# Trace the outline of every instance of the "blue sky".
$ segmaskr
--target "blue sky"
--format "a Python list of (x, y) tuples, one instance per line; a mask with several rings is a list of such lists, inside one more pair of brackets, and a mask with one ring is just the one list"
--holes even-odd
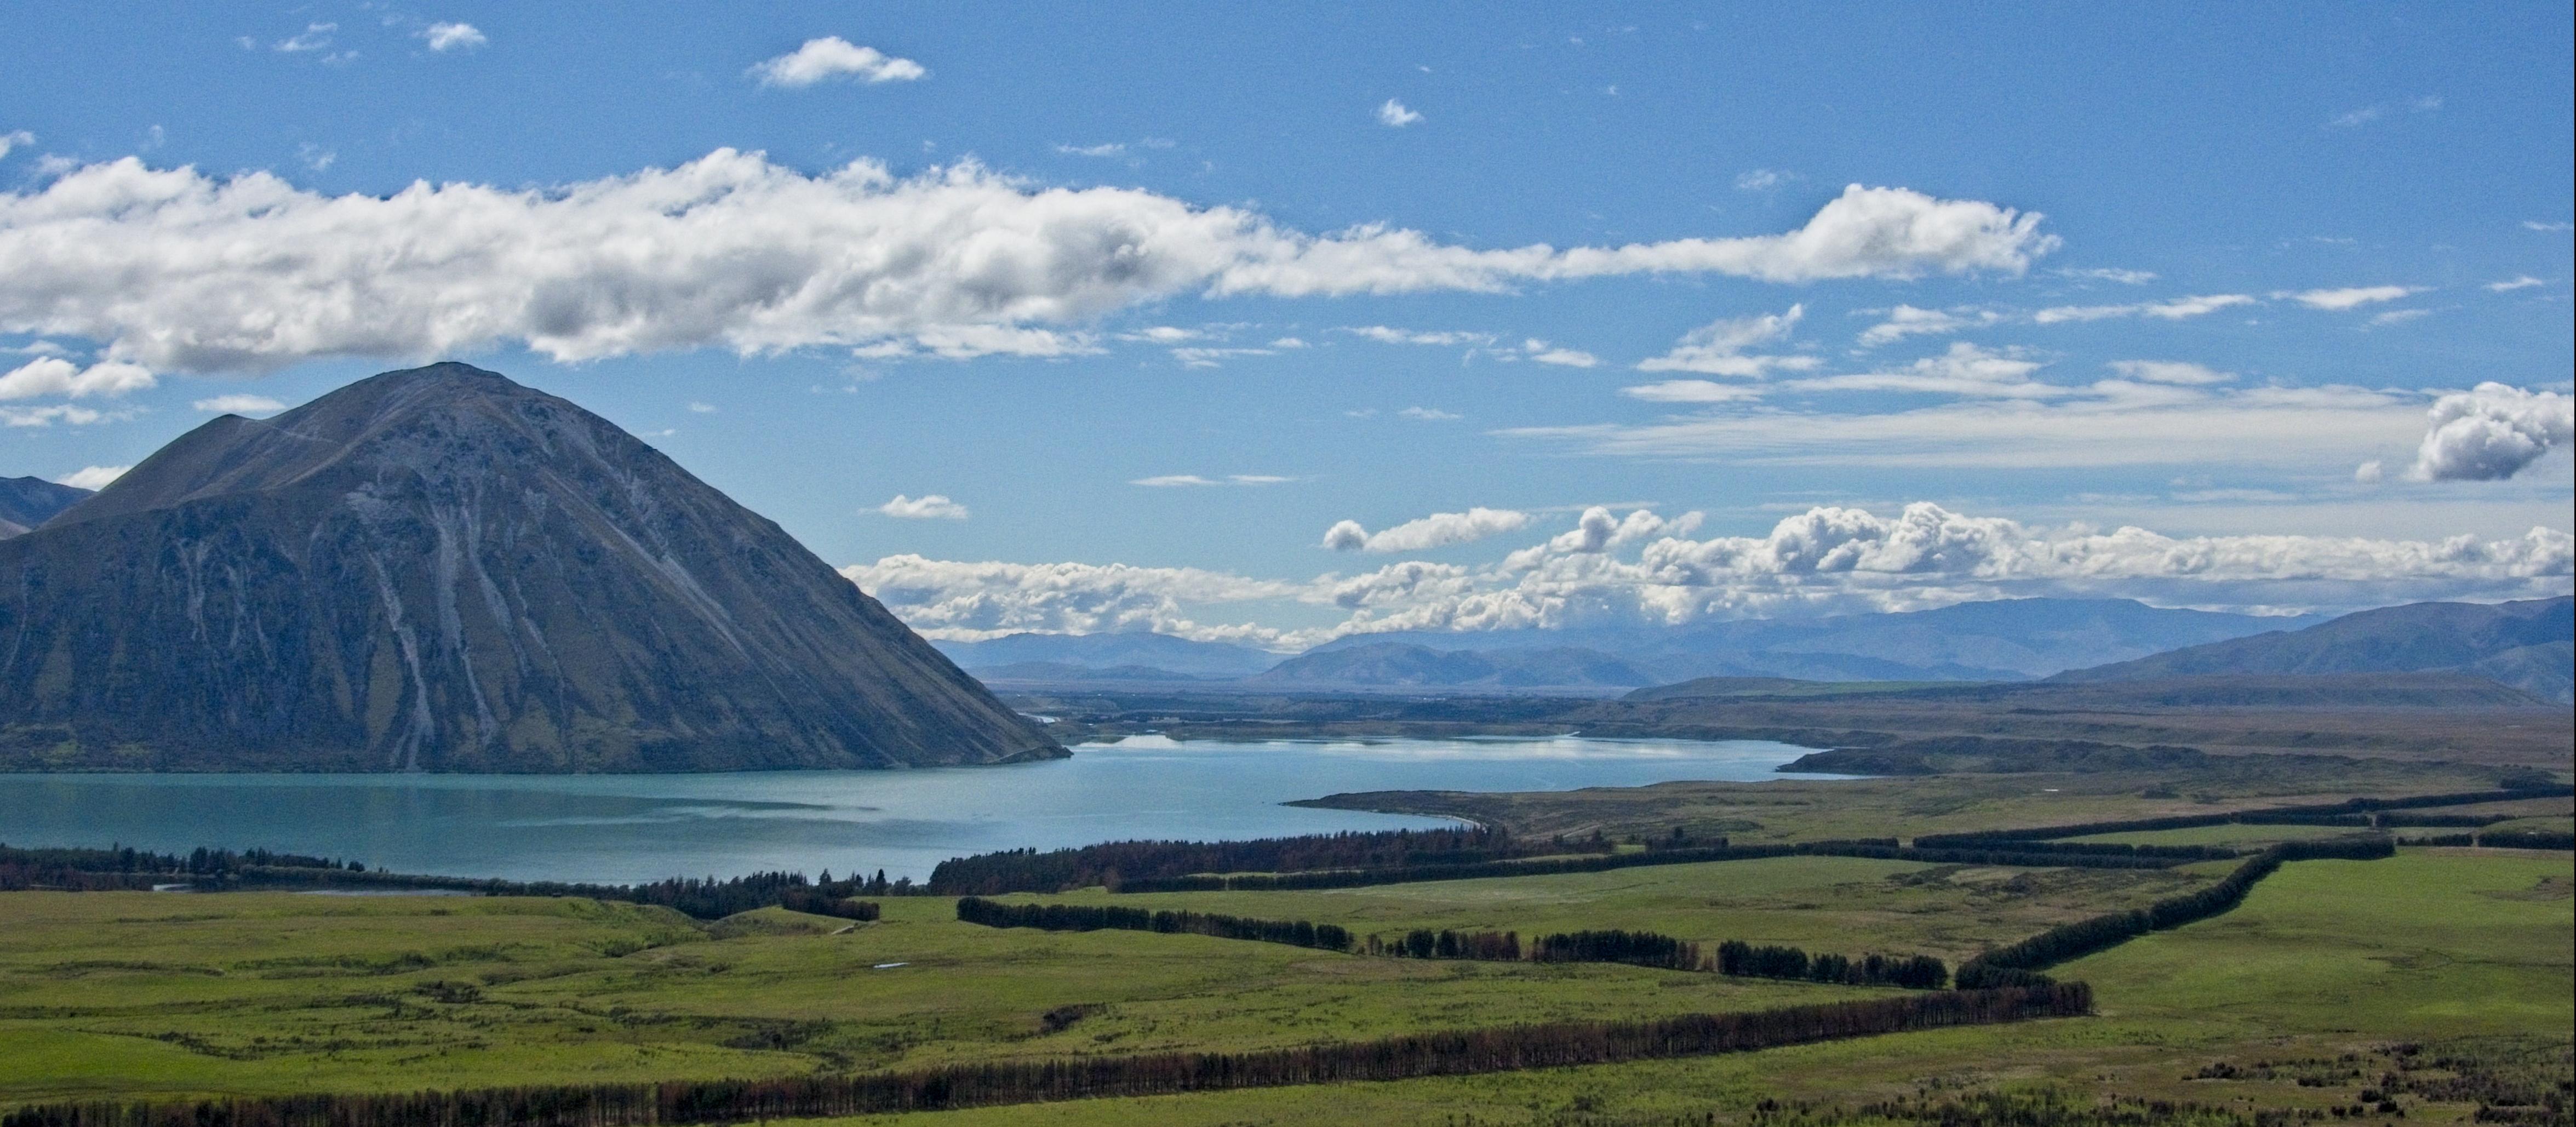
[(2566, 6), (2359, 5), (2333, 10), (1798, 7), (1793, 10), (1114, 6), (1075, 9), (766, 5), (754, 13), (625, 5), (90, 6), (0, 19), (27, 65), (1, 72), (0, 473), (100, 480), (225, 406), (264, 415), (382, 368), (446, 356), (478, 362), (601, 411), (787, 529), (931, 631), (1153, 628), (1288, 647), (1348, 629), (1538, 625), (1918, 606), (2012, 594), (2109, 592), (2175, 605), (2284, 609), (2557, 593), (2569, 587), (2571, 27)]

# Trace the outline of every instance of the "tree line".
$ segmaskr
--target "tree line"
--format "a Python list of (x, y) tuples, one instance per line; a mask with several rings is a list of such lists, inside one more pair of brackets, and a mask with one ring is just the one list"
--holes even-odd
[(17, 848), (0, 845), (0, 890), (50, 889), (72, 891), (147, 890), (158, 885), (181, 884), (202, 891), (285, 885), (459, 890), (497, 896), (580, 897), (669, 907), (697, 919), (714, 919), (771, 905), (855, 920), (875, 920), (877, 907), (852, 898), (920, 893), (908, 878), (889, 881), (881, 869), (871, 878), (834, 879), (827, 869), (817, 880), (798, 872), (767, 872), (731, 878), (678, 878), (633, 885), (457, 878), (370, 870), (361, 863), (259, 849), (238, 851), (199, 848), (188, 854), (168, 854), (125, 848)]
[(1808, 981), (1852, 985), (1872, 985), (1934, 990), (1946, 987), (1951, 975), (1944, 961), (1928, 955), (1896, 956), (1869, 954), (1857, 960), (1831, 953), (1811, 955), (1798, 947), (1774, 945), (1756, 946), (1740, 941), (1727, 941), (1718, 947), (1715, 970), (1724, 975)]
[(1414, 929), (1392, 939), (1373, 934), (1360, 938), (1341, 926), (1301, 920), (1270, 920), (1184, 911), (1157, 911), (1113, 905), (1009, 904), (968, 896), (957, 902), (956, 919), (989, 927), (1061, 931), (1134, 930), (1275, 943), (1383, 957), (1488, 961), (1599, 962), (1738, 976), (1793, 979), (1823, 983), (1942, 989), (1950, 978), (1946, 965), (1936, 957), (1870, 954), (1857, 959), (1835, 954), (1810, 955), (1799, 948), (1724, 942), (1711, 960), (1698, 943), (1650, 931), (1605, 929), (1538, 935), (1525, 946), (1516, 932)]
[(927, 887), (937, 894), (990, 896), (1018, 892), (1051, 893), (1098, 885), (1113, 888), (1204, 873), (1260, 872), (1282, 873), (1337, 869), (1371, 869), (1434, 864), (1465, 864), (1547, 853), (1608, 852), (1615, 846), (1598, 835), (1589, 840), (1519, 843), (1504, 829), (1475, 826), (1445, 829), (1351, 832), (1233, 841), (1136, 840), (1045, 851), (1019, 849), (950, 859), (935, 867)]
[(2079, 982), (2036, 987), (1936, 992), (1752, 1011), (1621, 1022), (1571, 1022), (1445, 1031), (1241, 1053), (1188, 1052), (951, 1064), (898, 1072), (579, 1086), (532, 1086), (441, 1092), (319, 1094), (162, 1103), (64, 1102), (22, 1105), (0, 1115), (0, 1127), (650, 1127), (938, 1110), (1064, 1100), (1442, 1076), (1712, 1055), (1899, 1032), (2084, 1015), (2091, 1011), (2090, 989)]
[(2288, 861), (2315, 859), (2371, 860), (2394, 856), (2394, 843), (2384, 835), (2281, 843), (2262, 851), (2214, 884), (2129, 911), (2104, 914), (2058, 926), (2017, 942), (1979, 954), (1957, 968), (1956, 983), (1966, 989), (2045, 982), (2039, 972), (2049, 966), (2109, 948), (2134, 937), (2222, 914), (2240, 905), (2253, 887)]
[(1263, 920), (1222, 914), (1181, 911), (1155, 911), (1117, 906), (1047, 905), (1013, 905), (971, 896), (958, 899), (955, 918), (964, 922), (999, 928), (1028, 928), (1052, 931), (1130, 930), (1268, 942), (1345, 952), (1354, 949), (1352, 933), (1337, 925), (1298, 921)]
[(2141, 832), (2235, 824), (2282, 824), (2263, 820), (2313, 816), (2371, 815), (2388, 811), (2404, 811), (2515, 800), (2576, 795), (2576, 785), (2533, 780), (2492, 790), (2448, 793), (2388, 799), (2357, 798), (2335, 803), (2288, 806), (2200, 815), (2182, 815), (1940, 835), (1921, 835), (1912, 840), (1917, 848), (1943, 848), (1959, 843), (1984, 843), (2000, 840), (2032, 841), (2115, 833)]
[(2483, 832), (2416, 836), (2403, 839), (2405, 844), (2423, 846), (2441, 846), (2562, 850), (2576, 849), (2576, 833), (2538, 830), (2505, 830)]

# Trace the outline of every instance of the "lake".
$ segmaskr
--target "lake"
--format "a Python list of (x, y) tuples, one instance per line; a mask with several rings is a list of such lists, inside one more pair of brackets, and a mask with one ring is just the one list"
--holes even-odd
[(126, 846), (169, 852), (207, 846), (272, 849), (355, 860), (396, 871), (529, 880), (637, 882), (679, 875), (724, 877), (771, 869), (885, 872), (920, 879), (949, 857), (1020, 847), (1053, 848), (1130, 838), (1219, 839), (1453, 825), (1444, 819), (1287, 807), (1279, 803), (1340, 792), (1409, 789), (1507, 791), (1638, 785), (1675, 780), (1761, 780), (1809, 749), (1762, 741), (1601, 740), (1580, 738), (1186, 743), (1152, 736), (1078, 746), (1070, 759), (1007, 766), (886, 771), (789, 771), (675, 775), (0, 775), (0, 844)]

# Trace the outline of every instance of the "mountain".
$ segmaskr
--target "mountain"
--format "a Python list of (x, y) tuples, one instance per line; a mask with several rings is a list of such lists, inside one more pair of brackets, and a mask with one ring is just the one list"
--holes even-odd
[(1573, 646), (1607, 653), (1669, 683), (1703, 677), (1768, 677), (1826, 681), (2019, 680), (2317, 621), (2156, 608), (2133, 600), (2030, 599), (1965, 603), (1927, 611), (1722, 622), (1675, 628), (1637, 627), (1449, 633), (1419, 632), (1351, 636), (1317, 648), (1319, 653), (1370, 644), (1401, 643), (1437, 649), (1481, 651)]
[(2490, 604), (2421, 603), (2353, 613), (2316, 626), (2179, 649), (2139, 659), (2058, 674), (2053, 680), (2064, 682), (2124, 681), (2195, 675), (2358, 673), (2452, 670), (2486, 676), (2548, 700), (2576, 701), (2576, 597)]
[(264, 422), (226, 415), (185, 434), (97, 493), (0, 550), (0, 768), (585, 772), (976, 764), (1061, 756), (1064, 751), (786, 534), (600, 417), (491, 372), (452, 363), (373, 376)]
[(1096, 682), (1188, 682), (1202, 679), (1163, 669), (1139, 665), (1125, 665), (1100, 668), (1056, 662), (1020, 662), (995, 666), (978, 667), (972, 671), (981, 680), (988, 682), (1028, 682), (1057, 684)]
[(1278, 655), (1249, 647), (1185, 639), (1152, 632), (1081, 634), (1019, 633), (983, 641), (937, 641), (933, 644), (964, 668), (979, 672), (1005, 665), (1043, 663), (1097, 669), (1140, 666), (1196, 677), (1221, 678), (1245, 676), (1266, 670), (1281, 660)]
[(2294, 674), (2235, 674), (2162, 677), (2123, 681), (2050, 681), (1967, 684), (1808, 682), (1761, 679), (1711, 678), (1636, 690), (1621, 699), (1636, 702), (1786, 700), (1832, 696), (1847, 704), (1905, 702), (1927, 705), (2001, 705), (2019, 713), (2083, 711), (2150, 711), (2174, 709), (2543, 708), (2549, 701), (2479, 674), (2437, 672)]
[(1446, 651), (1399, 643), (1379, 643), (1305, 654), (1240, 682), (1245, 687), (1292, 689), (1384, 690), (1599, 691), (1629, 689), (1655, 683), (1654, 676), (1616, 658), (1593, 650), (1565, 647), (1526, 650)]
[(41, 525), (57, 514), (91, 495), (92, 491), (32, 477), (0, 478), (0, 540), (19, 535)]

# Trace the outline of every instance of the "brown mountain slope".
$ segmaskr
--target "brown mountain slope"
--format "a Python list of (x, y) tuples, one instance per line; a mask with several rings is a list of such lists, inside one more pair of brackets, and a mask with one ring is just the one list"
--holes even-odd
[(0, 542), (0, 769), (647, 771), (993, 763), (1065, 753), (781, 530), (596, 415), (483, 370), (452, 363), (373, 376), (264, 423), (226, 415), (192, 431), (39, 530)]

